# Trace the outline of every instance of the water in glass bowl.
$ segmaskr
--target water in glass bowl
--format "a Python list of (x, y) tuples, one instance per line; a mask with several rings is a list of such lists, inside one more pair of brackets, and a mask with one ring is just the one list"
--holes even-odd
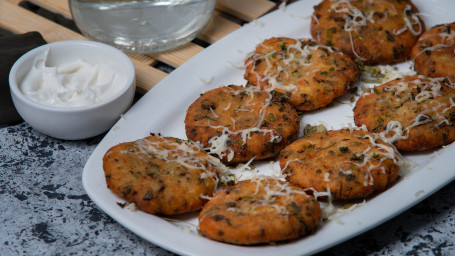
[(133, 1), (123, 0), (69, 0), (72, 16), (78, 27), (85, 36), (92, 40), (100, 41), (114, 46), (125, 51), (137, 53), (148, 53), (162, 51), (174, 48), (194, 39), (197, 34), (202, 30), (209, 20), (212, 14), (216, 0), (139, 0)]

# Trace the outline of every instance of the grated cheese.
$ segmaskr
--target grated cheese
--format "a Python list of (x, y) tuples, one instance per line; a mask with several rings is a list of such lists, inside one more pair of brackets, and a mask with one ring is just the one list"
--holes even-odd
[(211, 76), (206, 79), (205, 79), (200, 76), (199, 75), (199, 80), (203, 83), (207, 85), (211, 83), (213, 81), (214, 77), (212, 76)]
[[(217, 155), (220, 159), (226, 157), (229, 162), (234, 158), (235, 152), (229, 148), (229, 143), (231, 143), (231, 138), (240, 135), (242, 141), (242, 145), (245, 145), (251, 138), (252, 133), (262, 133), (265, 137), (267, 134), (270, 138), (269, 143), (278, 143), (282, 140), (282, 136), (273, 129), (262, 128), (263, 122), (266, 116), (266, 111), (272, 100), (272, 95), (267, 93), (267, 98), (262, 102), (256, 103), (251, 102), (255, 99), (255, 92), (261, 92), (260, 87), (250, 86), (252, 87), (247, 87), (243, 90), (235, 90), (229, 87), (234, 95), (243, 95), (244, 97), (248, 97), (243, 104), (243, 108), (239, 108), (234, 111), (239, 112), (251, 112), (259, 103), (260, 109), (258, 118), (250, 127), (242, 129), (236, 128), (236, 123), (235, 119), (231, 118), (232, 123), (231, 128), (225, 126), (209, 125), (210, 128), (215, 129), (221, 129), (220, 135), (212, 137), (208, 142), (209, 147), (204, 148), (211, 154)], [(215, 118), (220, 117), (210, 108), (211, 113)], [(230, 110), (231, 104), (230, 102), (224, 110)]]
[[(198, 157), (194, 157), (204, 152), (202, 147), (199, 143), (172, 138), (167, 138), (160, 135), (154, 135), (159, 139), (156, 141), (151, 141), (145, 138), (134, 141), (130, 147), (122, 151), (120, 153), (134, 155), (144, 161), (149, 161), (150, 158), (156, 158), (164, 160), (168, 163), (175, 162), (189, 169), (197, 169), (201, 170), (200, 179), (211, 179), (215, 184), (231, 182), (233, 178), (229, 176), (230, 174), (227, 167), (222, 164), (219, 159), (216, 158), (207, 154)], [(208, 196), (210, 195), (201, 195), (201, 197)], [(173, 170), (169, 171), (172, 175)]]
[(283, 12), (286, 12), (286, 2), (284, 1), (282, 1), (279, 6), (278, 9)]

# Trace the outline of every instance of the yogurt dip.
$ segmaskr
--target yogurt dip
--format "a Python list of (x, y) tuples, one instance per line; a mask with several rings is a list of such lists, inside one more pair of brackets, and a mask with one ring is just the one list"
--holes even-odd
[(47, 66), (47, 61), (49, 53), (48, 48), (43, 55), (36, 57), (29, 72), (24, 78), (19, 86), (19, 88), (26, 97), (38, 103), (55, 107), (82, 107), (91, 105), (108, 100), (121, 90), (126, 85), (126, 76), (120, 70), (107, 62), (91, 64), (81, 59), (54, 66)]

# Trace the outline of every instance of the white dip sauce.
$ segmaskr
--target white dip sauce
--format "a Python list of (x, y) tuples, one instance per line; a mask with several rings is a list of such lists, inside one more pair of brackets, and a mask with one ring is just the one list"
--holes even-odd
[(20, 89), (25, 96), (34, 101), (45, 105), (57, 107), (81, 107), (95, 104), (109, 99), (122, 89), (126, 83), (126, 78), (122, 72), (107, 63), (92, 65), (81, 59), (56, 66), (46, 66), (46, 62), (49, 51), (48, 49), (43, 55), (36, 58), (30, 71), (25, 77), (20, 85)]

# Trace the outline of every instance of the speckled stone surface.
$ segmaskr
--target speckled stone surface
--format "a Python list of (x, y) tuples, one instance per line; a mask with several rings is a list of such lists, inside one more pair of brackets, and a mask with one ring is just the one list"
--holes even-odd
[[(92, 139), (73, 142), (53, 139), (38, 133), (25, 123), (0, 128), (0, 220), (2, 224), (0, 231), (0, 255), (174, 255), (150, 243), (130, 232), (101, 211), (89, 198), (84, 191), (81, 180), (82, 171), (86, 161), (101, 139), (102, 135)], [(357, 237), (321, 253), (318, 255), (455, 255), (455, 181), (414, 207), (382, 225)]]

